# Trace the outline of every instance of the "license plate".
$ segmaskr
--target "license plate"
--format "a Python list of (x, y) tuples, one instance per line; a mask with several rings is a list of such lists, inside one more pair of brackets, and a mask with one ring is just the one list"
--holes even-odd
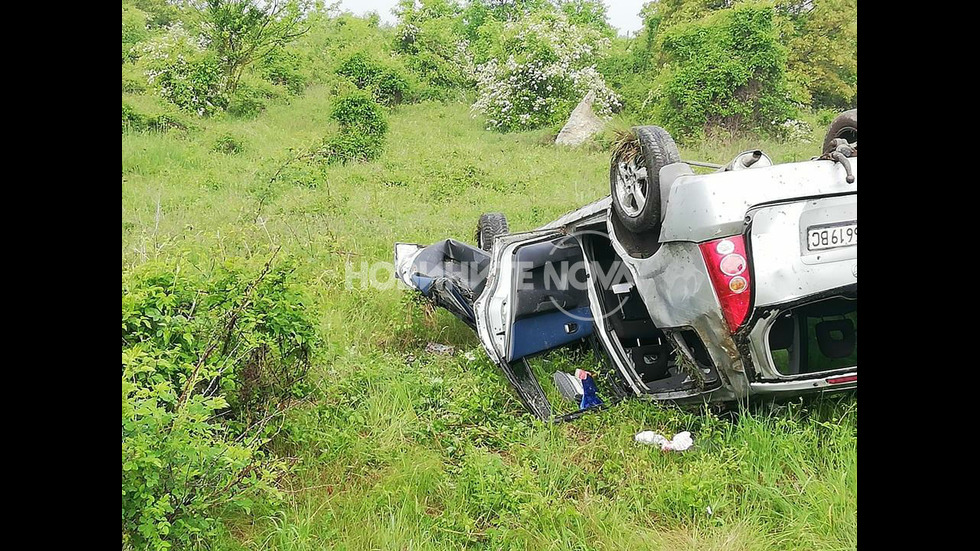
[(808, 228), (807, 239), (807, 247), (810, 251), (857, 245), (857, 222), (827, 226), (818, 226)]

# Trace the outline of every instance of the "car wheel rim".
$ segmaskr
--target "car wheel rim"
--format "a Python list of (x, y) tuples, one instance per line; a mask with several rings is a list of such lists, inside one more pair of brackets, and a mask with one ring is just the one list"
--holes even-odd
[(624, 213), (630, 217), (637, 217), (642, 211), (646, 204), (648, 193), (646, 167), (638, 166), (635, 159), (630, 162), (617, 162), (616, 194), (618, 202)]

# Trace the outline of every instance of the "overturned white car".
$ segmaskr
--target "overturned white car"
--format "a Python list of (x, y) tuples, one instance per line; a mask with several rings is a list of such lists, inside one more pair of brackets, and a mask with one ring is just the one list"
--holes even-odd
[[(510, 234), (502, 214), (486, 214), (479, 221), (476, 247), (450, 239), (428, 246), (395, 244), (395, 276), (475, 328), (486, 351), (506, 375), (524, 404), (541, 419), (564, 420), (625, 396), (684, 402), (745, 400), (756, 395), (778, 396), (857, 388), (857, 134), (856, 109), (842, 114), (830, 126), (822, 155), (808, 161), (775, 165), (760, 151), (748, 151), (710, 174), (697, 174), (681, 159), (670, 135), (658, 126), (634, 127), (633, 138), (615, 151), (610, 168), (610, 195), (536, 230)], [(527, 360), (561, 346), (590, 344), (607, 363), (600, 373), (614, 395), (581, 401), (583, 408), (558, 416)], [(582, 378), (555, 372), (553, 380), (560, 394), (578, 402), (583, 395)]]

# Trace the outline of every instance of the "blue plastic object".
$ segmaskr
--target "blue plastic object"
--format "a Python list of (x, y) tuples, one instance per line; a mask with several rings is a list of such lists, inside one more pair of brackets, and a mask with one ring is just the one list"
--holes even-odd
[(580, 409), (586, 409), (604, 404), (597, 394), (597, 388), (595, 383), (591, 374), (588, 374), (582, 382), (583, 386), (583, 396), (580, 405)]

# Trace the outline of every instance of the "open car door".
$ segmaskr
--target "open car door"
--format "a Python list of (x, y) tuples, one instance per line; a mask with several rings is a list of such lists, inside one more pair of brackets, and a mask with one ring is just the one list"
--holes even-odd
[(576, 238), (553, 229), (498, 236), (494, 246), (485, 289), (474, 305), (476, 326), (480, 339), (490, 356), (502, 370), (527, 408), (542, 420), (565, 420), (579, 416), (585, 409), (558, 416), (530, 367), (529, 358), (556, 348), (577, 343), (593, 334), (594, 324), (589, 299), (582, 249)]

